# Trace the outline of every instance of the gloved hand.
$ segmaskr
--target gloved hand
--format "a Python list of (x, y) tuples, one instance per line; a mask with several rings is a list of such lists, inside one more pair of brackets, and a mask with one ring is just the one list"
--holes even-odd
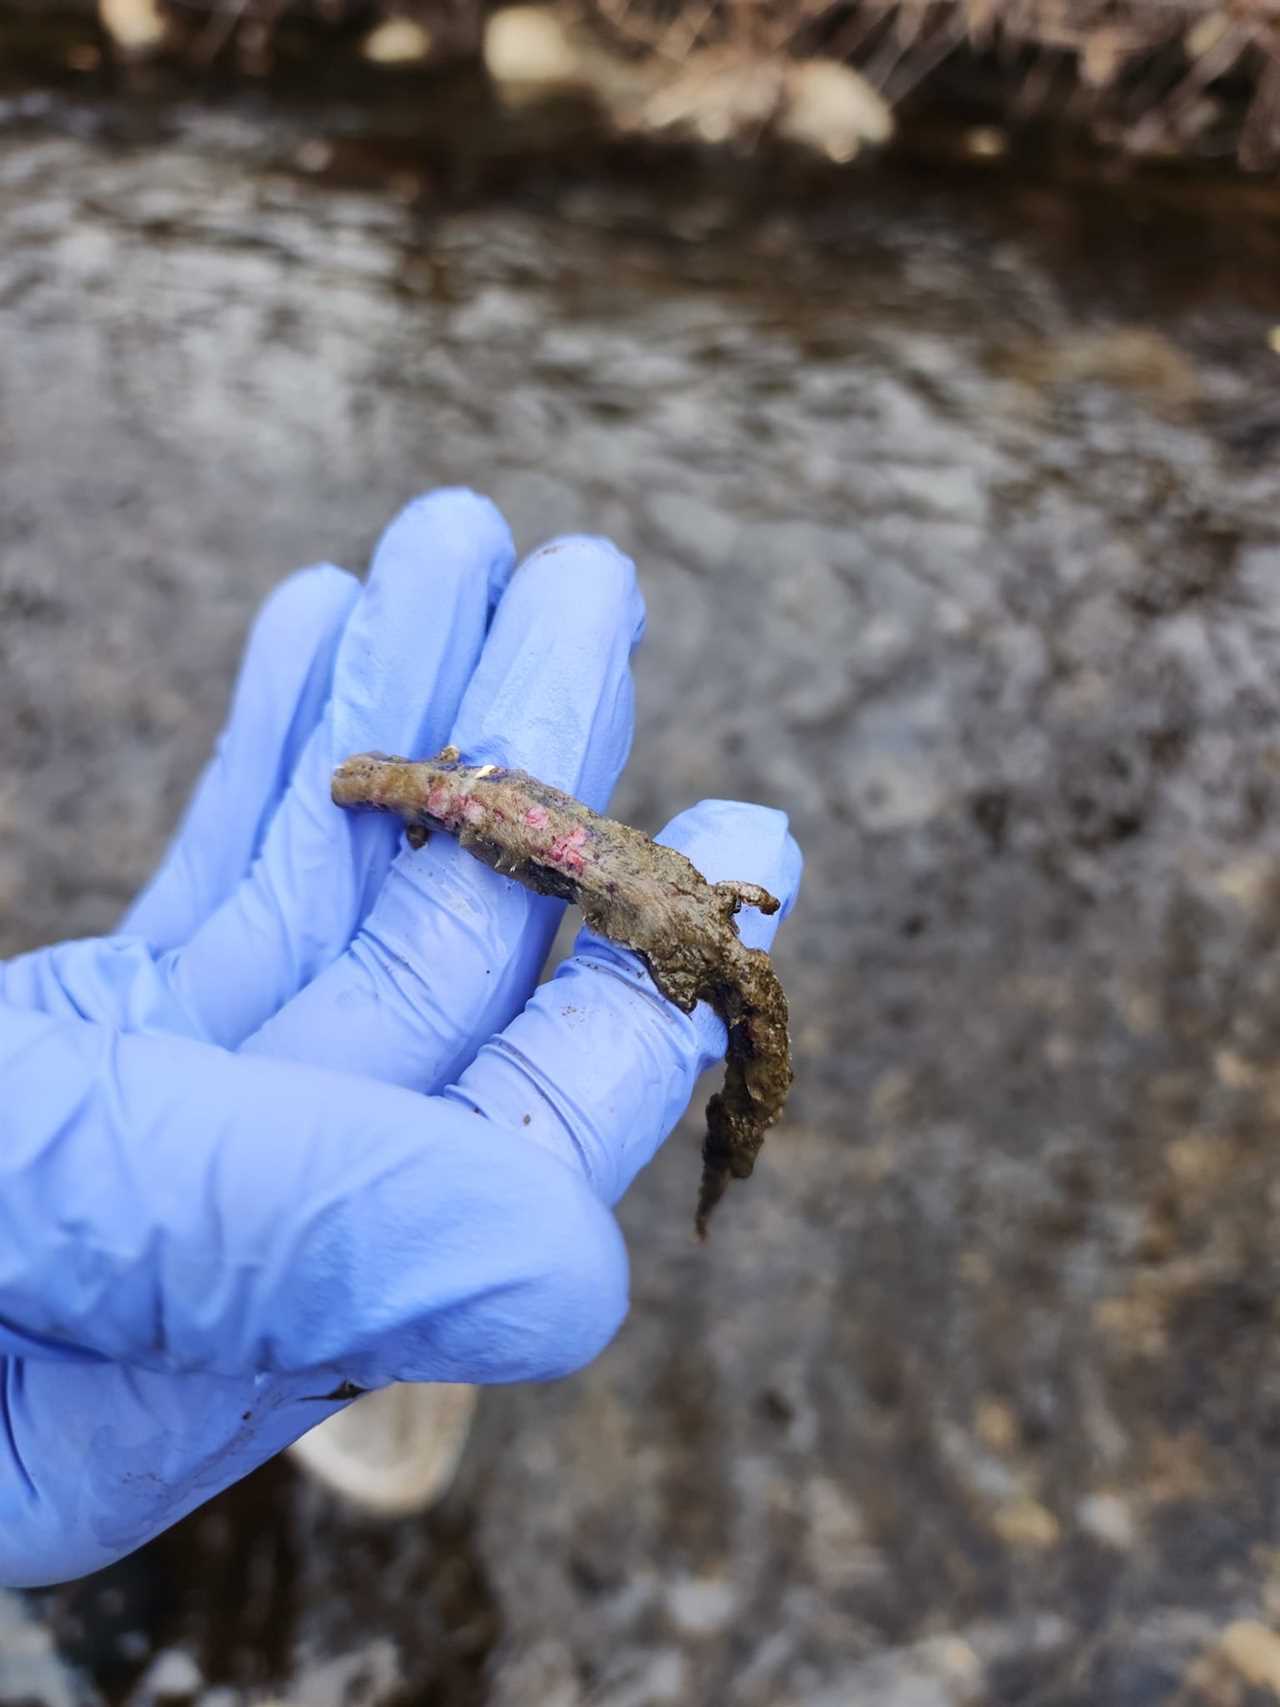
[[(723, 1027), (707, 1008), (686, 1017), (661, 998), (634, 958), (583, 931), (572, 959), (529, 1000), (562, 908), (488, 871), (444, 835), (413, 853), (389, 819), (342, 813), (329, 802), (329, 772), (347, 754), (368, 749), (430, 754), (451, 739), (469, 759), (522, 767), (603, 808), (633, 733), (629, 656), (644, 622), (631, 564), (603, 540), (561, 539), (515, 567), (510, 535), (493, 506), (466, 491), (442, 491), (412, 504), (383, 536), (365, 589), (334, 567), (309, 569), (284, 584), (257, 619), (225, 730), (161, 871), (112, 938), (63, 944), (0, 966), (0, 1584), (28, 1587), (87, 1573), (132, 1550), (339, 1409), (346, 1395), (399, 1380), (491, 1383), (552, 1377), (582, 1366), (608, 1342), (626, 1310), (627, 1258), (610, 1209), (684, 1110), (698, 1074), (724, 1052)], [(678, 817), (665, 834), (708, 875), (760, 881), (791, 905), (801, 864), (781, 813), (712, 801)], [(743, 937), (764, 947), (777, 921), (744, 912)]]

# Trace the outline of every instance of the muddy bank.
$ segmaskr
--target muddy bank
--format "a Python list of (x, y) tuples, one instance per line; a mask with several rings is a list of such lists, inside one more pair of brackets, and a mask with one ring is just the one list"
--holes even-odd
[(163, 1694), (228, 1707), (258, 1692), (301, 1703), (689, 1704), (1246, 1703), (1276, 1674), (1265, 1627), (1280, 1615), (1280, 1391), (1275, 1346), (1280, 887), (1280, 500), (1274, 215), (1219, 221), (1211, 197), (1178, 205), (1022, 177), (874, 174), (806, 191), (605, 157), (570, 171), (488, 145), (481, 166), (370, 134), (350, 112), (187, 106), (146, 113), (9, 88), (0, 157), (0, 952), (107, 927), (150, 868), (214, 734), (249, 614), (282, 573), (323, 555), (359, 567), (384, 519), (419, 488), (464, 479), (493, 493), (525, 546), (566, 527), (607, 531), (638, 558), (649, 607), (635, 759), (611, 809), (649, 829), (703, 794), (784, 804), (810, 857), (805, 897), (778, 948), (795, 1022), (798, 1080), (786, 1120), (702, 1251), (687, 1235), (691, 1122), (622, 1206), (634, 1264), (632, 1320), (593, 1370), (555, 1387), (489, 1393), (456, 1494), (428, 1521), (364, 1528), (277, 1465), (104, 1579), (50, 1596), (0, 1598), (0, 1699), (47, 1704)]
[(274, 86), (283, 77), (351, 82), (365, 75), (415, 85), (423, 105), (433, 103), (441, 70), (479, 77), (511, 102), (583, 100), (607, 127), (755, 152), (770, 138), (843, 162), (898, 133), (914, 147), (939, 139), (981, 155), (1022, 149), (1045, 131), (1110, 156), (1236, 163), (1247, 172), (1274, 171), (1280, 159), (1280, 10), (1275, 1), (1159, 0), (988, 0), (980, 6), (961, 0), (774, 0), (765, 7), (752, 0), (556, 0), (513, 6), (488, 0), (285, 0), (56, 0), (5, 0), (0, 23), (8, 54), (44, 65), (53, 57), (82, 81), (151, 83), (158, 71), (201, 84), (227, 75)]

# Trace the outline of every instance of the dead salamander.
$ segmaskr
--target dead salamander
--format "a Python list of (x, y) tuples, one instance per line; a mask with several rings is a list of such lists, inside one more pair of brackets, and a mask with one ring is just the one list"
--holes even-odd
[(530, 889), (579, 905), (589, 928), (639, 955), (660, 992), (687, 1014), (703, 999), (723, 1018), (728, 1031), (726, 1083), (709, 1102), (696, 1226), (700, 1237), (731, 1178), (749, 1177), (767, 1129), (778, 1118), (792, 1081), (787, 1000), (766, 953), (742, 944), (733, 917), (745, 905), (772, 915), (780, 902), (760, 886), (741, 882), (708, 883), (684, 854), (657, 844), (630, 826), (602, 817), (571, 796), (519, 770), (462, 764), (456, 748), (446, 748), (434, 759), (421, 762), (369, 753), (347, 759), (332, 776), (332, 797), (339, 806), (389, 811), (404, 819), (411, 844), (421, 846), (431, 829), (447, 831), (484, 864)]

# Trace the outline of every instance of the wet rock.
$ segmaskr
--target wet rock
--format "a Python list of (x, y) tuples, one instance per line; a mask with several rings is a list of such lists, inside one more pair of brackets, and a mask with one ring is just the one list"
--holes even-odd
[(130, 1697), (132, 1707), (162, 1707), (191, 1702), (201, 1695), (205, 1683), (200, 1669), (191, 1655), (179, 1649), (167, 1649), (154, 1656)]
[(1125, 1552), (1134, 1545), (1138, 1537), (1138, 1529), (1129, 1503), (1120, 1495), (1112, 1493), (1100, 1493), (1088, 1496), (1076, 1509), (1076, 1520), (1081, 1530), (1104, 1545)]
[(645, 519), (656, 543), (679, 561), (714, 574), (728, 572), (732, 567), (735, 548), (743, 532), (742, 525), (734, 516), (715, 509), (697, 498), (678, 491), (661, 490), (649, 493), (644, 509)]
[(375, 1707), (378, 1703), (392, 1699), (404, 1689), (405, 1681), (395, 1643), (385, 1638), (375, 1638), (369, 1641), (356, 1643), (346, 1652), (330, 1657), (314, 1659), (300, 1666), (292, 1687), (298, 1700), (319, 1707)]
[(583, 54), (567, 26), (564, 15), (552, 6), (522, 5), (503, 8), (486, 22), (483, 41), (483, 59), (490, 77), (510, 97), (541, 95), (548, 91), (582, 85), (588, 76)]
[(166, 37), (167, 25), (158, 0), (98, 0), (99, 17), (106, 32), (119, 49), (128, 54), (139, 53), (159, 47)]
[(668, 1610), (673, 1623), (680, 1633), (690, 1636), (712, 1636), (723, 1632), (733, 1621), (737, 1598), (731, 1583), (723, 1578), (709, 1577), (684, 1577), (670, 1586), (667, 1595)]
[(430, 55), (433, 43), (430, 30), (418, 20), (402, 17), (392, 17), (375, 27), (360, 46), (363, 57), (378, 65), (404, 65), (420, 62)]
[(778, 125), (779, 135), (808, 147), (840, 164), (853, 160), (865, 145), (886, 143), (894, 130), (892, 112), (882, 96), (866, 79), (847, 66), (828, 60), (801, 60), (788, 68), (782, 112)]
[(56, 1650), (51, 1632), (42, 1621), (34, 1605), (13, 1594), (0, 1589), (0, 1702), (20, 1707), (100, 1707), (102, 1699), (89, 1681), (63, 1660)]

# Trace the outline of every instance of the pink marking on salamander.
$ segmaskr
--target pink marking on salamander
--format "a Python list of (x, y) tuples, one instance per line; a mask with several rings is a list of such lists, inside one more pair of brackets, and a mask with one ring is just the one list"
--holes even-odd
[(548, 852), (548, 857), (576, 875), (581, 873), (585, 868), (585, 862), (580, 850), (587, 841), (587, 831), (583, 826), (578, 825), (554, 840)]

